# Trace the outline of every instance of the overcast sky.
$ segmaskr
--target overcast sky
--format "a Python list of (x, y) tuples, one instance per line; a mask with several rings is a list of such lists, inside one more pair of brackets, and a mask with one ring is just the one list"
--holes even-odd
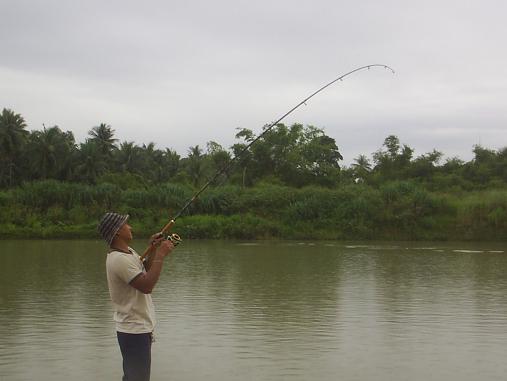
[(158, 148), (172, 147), (185, 156), (189, 146), (214, 141), (228, 147), (233, 143), (237, 127), (249, 128), (258, 133), (265, 124), (275, 120), (320, 86), (357, 67), (375, 63), (387, 64), (397, 70), (395, 75), (381, 68), (356, 73), (326, 90), (284, 120), (287, 125), (297, 122), (322, 128), (335, 139), (347, 165), (360, 154), (370, 154), (380, 148), (386, 136), (394, 134), (420, 154), (436, 149), (470, 161), (474, 143), (495, 149), (507, 146), (507, 4), (506, 0), (488, 1), (340, 1), (237, 0), (233, 1), (103, 1), (0, 0), (0, 108), (9, 108), (24, 116), (30, 130), (54, 125), (73, 132), (78, 142), (83, 142), (92, 127), (103, 122), (111, 125), (120, 141), (155, 142)]

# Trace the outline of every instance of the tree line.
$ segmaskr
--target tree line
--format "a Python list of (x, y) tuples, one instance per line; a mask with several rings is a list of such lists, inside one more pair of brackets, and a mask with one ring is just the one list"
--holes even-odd
[[(360, 154), (348, 168), (339, 164), (342, 158), (335, 140), (316, 127), (297, 124), (290, 126), (279, 124), (272, 129), (256, 142), (225, 175), (223, 181), (244, 186), (252, 186), (261, 181), (276, 182), (287, 186), (300, 187), (311, 185), (325, 186), (331, 188), (354, 183), (363, 183), (377, 187), (389, 181), (402, 180), (413, 180), (430, 189), (439, 190), (467, 190), (505, 187), (507, 183), (507, 147), (499, 150), (488, 149), (478, 145), (473, 147), (474, 158), (469, 163), (455, 157), (442, 161), (443, 153), (435, 150), (414, 158), (412, 147), (400, 143), (398, 136), (388, 136), (379, 150), (374, 152), (371, 159)], [(0, 116), (0, 187), (5, 188), (17, 186), (26, 182), (50, 179), (91, 184), (106, 182), (116, 182), (126, 186), (135, 186), (136, 181), (146, 186), (168, 182), (200, 186), (218, 170), (224, 167), (256, 137), (250, 129), (240, 129), (236, 135), (238, 142), (228, 149), (213, 141), (208, 142), (203, 150), (199, 145), (189, 147), (186, 157), (182, 157), (172, 148), (159, 149), (152, 143), (138, 145), (131, 141), (119, 142), (112, 127), (102, 122), (90, 130), (84, 143), (76, 143), (73, 133), (55, 126), (29, 131), (23, 117), (11, 110), (4, 108)]]
[[(178, 232), (189, 238), (268, 238), (325, 239), (507, 240), (507, 148), (493, 150), (477, 145), (473, 147), (474, 158), (467, 162), (457, 158), (442, 160), (443, 153), (434, 151), (415, 157), (413, 149), (393, 135), (387, 137), (380, 148), (369, 157), (360, 154), (350, 166), (344, 166), (336, 141), (317, 127), (279, 124), (265, 134), (191, 206), (178, 222)], [(203, 150), (198, 146), (190, 147), (185, 158), (168, 148), (158, 150), (153, 143), (138, 145), (133, 142), (119, 142), (112, 127), (104, 123), (91, 128), (85, 142), (77, 144), (71, 131), (63, 131), (56, 126), (28, 132), (23, 116), (5, 108), (0, 117), (0, 237), (32, 237), (36, 238), (95, 237), (97, 220), (106, 210), (115, 210), (132, 215), (136, 233), (145, 235), (158, 229), (219, 169), (223, 168), (256, 137), (249, 129), (238, 129), (236, 143), (227, 149), (216, 142), (208, 142)]]

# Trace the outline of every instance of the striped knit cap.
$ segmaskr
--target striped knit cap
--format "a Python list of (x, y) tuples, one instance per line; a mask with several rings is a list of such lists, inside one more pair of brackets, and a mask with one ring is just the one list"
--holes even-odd
[(114, 237), (118, 231), (127, 220), (130, 215), (122, 215), (112, 212), (107, 212), (102, 218), (98, 226), (98, 230), (104, 240), (111, 246)]

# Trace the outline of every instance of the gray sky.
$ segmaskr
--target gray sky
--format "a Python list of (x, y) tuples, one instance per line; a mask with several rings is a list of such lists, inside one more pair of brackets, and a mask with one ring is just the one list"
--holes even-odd
[(73, 132), (78, 142), (84, 141), (90, 128), (102, 122), (110, 124), (121, 141), (134, 141), (139, 144), (153, 142), (160, 148), (170, 147), (185, 155), (189, 146), (214, 140), (228, 148), (233, 142), (237, 127), (247, 127), (258, 133), (263, 125), (276, 119), (320, 86), (359, 66), (375, 63), (388, 64), (396, 70), (395, 76), (381, 68), (360, 72), (326, 90), (286, 119), (285, 124), (298, 122), (319, 127), (336, 140), (346, 165), (360, 154), (370, 154), (378, 149), (387, 135), (395, 134), (419, 155), (434, 149), (469, 161), (474, 143), (495, 149), (507, 146), (507, 2), (503, 0), (459, 1), (287, 1), (242, 1), (72, 1), (0, 0), (0, 108), (10, 108), (24, 116), (31, 130), (54, 125)]

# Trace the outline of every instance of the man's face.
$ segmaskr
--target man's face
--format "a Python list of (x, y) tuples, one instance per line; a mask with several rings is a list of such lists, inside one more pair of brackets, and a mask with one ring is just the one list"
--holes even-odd
[(132, 235), (132, 231), (131, 227), (128, 223), (124, 223), (120, 229), (119, 229), (117, 234), (119, 238), (127, 242), (131, 241), (133, 237)]

